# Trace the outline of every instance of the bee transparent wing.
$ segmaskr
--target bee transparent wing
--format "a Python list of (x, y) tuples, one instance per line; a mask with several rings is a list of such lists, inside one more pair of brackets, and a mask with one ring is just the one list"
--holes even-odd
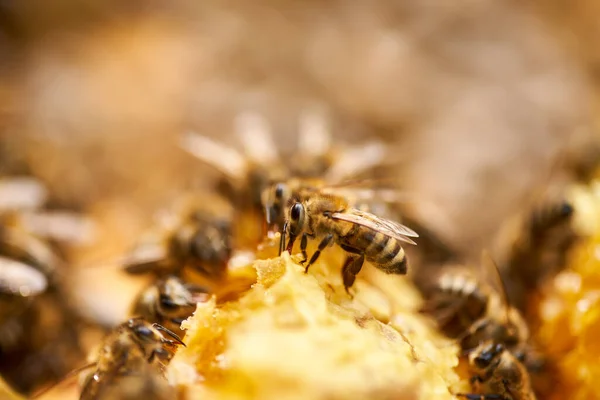
[(399, 223), (380, 218), (373, 214), (355, 209), (350, 209), (342, 213), (333, 213), (331, 218), (341, 220), (358, 224), (382, 233), (386, 235), (407, 243), (415, 245), (417, 244), (409, 237), (418, 237), (419, 235), (409, 228)]
[(248, 164), (246, 158), (236, 150), (205, 136), (192, 132), (187, 132), (180, 138), (180, 146), (189, 153), (205, 163), (211, 165), (231, 179), (238, 180), (244, 179), (248, 170)]
[(279, 156), (276, 145), (273, 140), (273, 136), (269, 125), (266, 119), (258, 113), (250, 112), (243, 112), (235, 118), (236, 134), (244, 149), (247, 159), (259, 165), (263, 165), (267, 166), (275, 164), (279, 162)]
[(340, 156), (331, 166), (327, 172), (325, 178), (326, 182), (340, 182), (348, 178), (359, 174), (375, 167), (384, 161), (386, 154), (386, 147), (383, 142), (376, 141), (362, 144), (345, 149)]
[(14, 177), (0, 180), (0, 210), (11, 210), (38, 209), (46, 202), (48, 194), (47, 190), (41, 182), (33, 178), (25, 177)]
[(73, 244), (80, 245), (92, 243), (95, 237), (95, 224), (91, 219), (79, 214), (65, 211), (55, 212), (36, 211), (34, 212), (20, 214), (19, 218), (26, 230), (35, 234), (36, 236)]
[(302, 112), (299, 119), (298, 149), (301, 154), (307, 154), (314, 158), (323, 157), (331, 148), (332, 139), (330, 130), (328, 126), (326, 117), (323, 112), (316, 109), (309, 109)]
[(137, 274), (149, 272), (155, 270), (158, 265), (169, 257), (167, 243), (163, 240), (158, 240), (154, 241), (143, 242), (137, 245), (125, 258), (123, 262), (124, 270), (128, 273), (133, 274)]
[(44, 241), (20, 229), (12, 228), (6, 228), (1, 231), (0, 238), (0, 244), (6, 257), (7, 255), (17, 259), (24, 260), (42, 270), (49, 275), (54, 273), (62, 263), (62, 261), (49, 245)]
[(345, 197), (352, 202), (370, 202), (374, 201), (391, 204), (407, 203), (416, 200), (415, 196), (397, 189), (389, 188), (371, 188), (366, 185), (363, 187), (358, 187), (347, 185), (340, 185), (326, 186), (318, 189), (322, 193)]
[(48, 283), (46, 276), (43, 273), (32, 266), (12, 259), (0, 256), (0, 293), (10, 294), (25, 297), (38, 295), (46, 290)]

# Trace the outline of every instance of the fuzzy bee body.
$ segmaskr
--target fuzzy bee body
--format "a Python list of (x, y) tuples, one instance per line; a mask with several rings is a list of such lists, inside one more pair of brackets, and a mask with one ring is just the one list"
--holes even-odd
[(131, 251), (124, 264), (125, 271), (132, 274), (152, 272), (160, 276), (179, 275), (184, 268), (188, 267), (208, 277), (218, 280), (225, 276), (227, 263), (232, 253), (232, 224), (228, 218), (219, 217), (210, 212), (196, 210), (184, 216), (172, 229), (156, 232), (151, 232)]
[[(346, 260), (342, 269), (343, 284), (346, 290), (353, 285), (356, 275), (361, 269), (365, 259), (386, 273), (405, 274), (407, 269), (407, 263), (405, 254), (400, 242), (415, 243), (409, 238), (418, 236), (415, 232), (400, 224), (380, 218), (372, 214), (349, 207), (347, 200), (342, 197), (320, 193), (316, 191), (303, 191), (299, 200), (294, 203), (289, 210), (282, 239), (282, 248), (285, 240), (285, 234), (289, 234), (290, 239), (287, 245), (287, 250), (291, 252), (294, 242), (298, 236), (302, 236), (301, 243), (301, 250), (305, 260), (307, 269), (320, 257), (320, 252), (332, 243), (336, 243), (347, 252), (351, 254)], [(306, 250), (308, 237), (321, 239), (318, 249), (308, 261)]]
[(195, 310), (197, 297), (197, 293), (207, 293), (207, 290), (185, 283), (176, 276), (171, 276), (164, 279), (160, 279), (148, 287), (139, 295), (132, 308), (132, 315), (139, 316), (150, 322), (158, 323), (179, 334), (183, 333), (180, 328), (181, 323), (186, 319), (192, 315)]
[(555, 274), (565, 266), (568, 251), (577, 240), (577, 236), (571, 225), (572, 220), (575, 210), (569, 202), (562, 200), (546, 202), (525, 215), (520, 215), (506, 223), (497, 238), (498, 253), (502, 255), (502, 274), (509, 284), (508, 293), (511, 303), (521, 310), (525, 310), (527, 296), (531, 291), (535, 291), (546, 278)]
[(115, 328), (105, 339), (100, 349), (97, 360), (94, 364), (95, 370), (89, 373), (85, 379), (79, 400), (94, 400), (116, 398), (112, 396), (123, 393), (131, 379), (140, 379), (142, 383), (139, 387), (140, 390), (159, 385), (161, 391), (166, 390), (164, 385), (156, 382), (164, 381), (162, 370), (172, 357), (174, 353), (175, 346), (184, 344), (180, 338), (172, 332), (158, 324), (152, 324), (140, 318), (133, 318)]

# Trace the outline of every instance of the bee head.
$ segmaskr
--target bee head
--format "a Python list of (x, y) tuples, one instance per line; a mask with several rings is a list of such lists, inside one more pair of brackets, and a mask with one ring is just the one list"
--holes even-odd
[(127, 321), (127, 326), (135, 336), (142, 342), (160, 342), (161, 336), (152, 325), (141, 318), (133, 318)]
[(288, 185), (284, 183), (277, 183), (265, 190), (262, 195), (262, 201), (265, 213), (265, 217), (268, 225), (270, 228), (274, 225), (280, 225), (284, 212), (284, 208), (290, 196), (290, 191)]
[[(301, 202), (295, 202), (290, 208), (289, 217), (284, 226), (284, 231), (282, 237), (282, 239), (285, 234), (289, 234), (289, 241), (287, 247), (287, 251), (291, 252), (296, 238), (301, 232), (304, 226), (306, 212), (304, 206)], [(283, 241), (282, 244), (283, 247)]]
[(500, 356), (505, 349), (503, 345), (499, 343), (489, 342), (482, 345), (471, 354), (470, 359), (471, 362), (477, 369), (484, 370), (488, 368), (498, 356)]

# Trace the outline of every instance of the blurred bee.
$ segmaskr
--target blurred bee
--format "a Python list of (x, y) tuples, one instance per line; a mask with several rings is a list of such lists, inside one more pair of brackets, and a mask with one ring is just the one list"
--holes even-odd
[(449, 337), (458, 340), (462, 349), (467, 352), (471, 352), (481, 344), (490, 341), (501, 345), (517, 360), (524, 365), (529, 372), (539, 374), (543, 372), (545, 360), (534, 348), (530, 342), (530, 335), (528, 327), (520, 312), (509, 304), (496, 265), (493, 275), (498, 277), (500, 287), (496, 289), (479, 279), (473, 271), (463, 266), (446, 266), (430, 288), (425, 291), (426, 302), (421, 311), (430, 315), (436, 320), (441, 331)]
[[(173, 395), (168, 387), (162, 374), (164, 368), (173, 356), (177, 346), (184, 344), (178, 336), (166, 328), (156, 323), (152, 324), (140, 318), (133, 318), (115, 328), (105, 339), (100, 348), (97, 359), (91, 366), (95, 367), (94, 371), (88, 374), (84, 381), (81, 393), (80, 400), (91, 400), (117, 398), (123, 398), (126, 394), (132, 398), (148, 398), (152, 399), (171, 398), (166, 395)], [(135, 389), (140, 391), (134, 394), (130, 393)]]
[(138, 316), (147, 321), (157, 323), (172, 331), (182, 334), (185, 332), (179, 328), (182, 322), (193, 314), (195, 310), (197, 302), (208, 297), (208, 290), (192, 284), (184, 283), (179, 277), (171, 276), (164, 279), (159, 279), (147, 288), (139, 295), (132, 308), (132, 315)]
[(524, 367), (502, 344), (490, 340), (479, 344), (469, 355), (469, 369), (471, 376), (470, 380), (474, 393), (470, 394), (459, 394), (456, 396), (472, 400), (535, 400), (536, 397), (531, 387), (528, 373)]
[[(404, 225), (380, 218), (372, 214), (349, 207), (348, 202), (342, 197), (324, 194), (313, 191), (304, 191), (289, 209), (281, 239), (281, 249), (285, 244), (285, 236), (290, 235), (286, 250), (291, 252), (297, 236), (301, 236), (301, 249), (304, 259), (302, 263), (306, 263), (306, 272), (319, 257), (322, 250), (336, 242), (343, 250), (354, 255), (348, 257), (342, 268), (342, 278), (346, 292), (352, 286), (366, 259), (379, 269), (389, 274), (405, 274), (407, 270), (407, 261), (401, 242), (417, 244), (409, 238), (419, 236)], [(321, 239), (317, 250), (309, 260), (306, 250), (309, 237)]]
[(29, 393), (39, 385), (58, 378), (71, 368), (83, 356), (78, 345), (77, 316), (75, 312), (70, 306), (60, 284), (63, 265), (59, 258), (45, 242), (19, 229), (8, 228), (0, 224), (0, 373), (8, 383), (21, 393)]
[(572, 221), (574, 214), (574, 208), (568, 201), (561, 200), (547, 202), (525, 215), (520, 215), (509, 221), (503, 226), (497, 238), (496, 248), (502, 268), (501, 272), (505, 281), (510, 283), (508, 287), (508, 296), (512, 305), (525, 311), (527, 296), (536, 290), (545, 279), (558, 273), (566, 264), (566, 258), (568, 251), (577, 240), (577, 236), (572, 226)]
[(356, 146), (345, 147), (337, 143), (334, 148), (330, 131), (323, 115), (313, 110), (304, 112), (300, 116), (298, 143), (294, 153), (283, 162), (274, 141), (268, 125), (265, 119), (256, 114), (248, 113), (241, 114), (236, 120), (236, 132), (238, 140), (242, 143), (245, 154), (240, 154), (236, 150), (215, 142), (209, 138), (191, 133), (183, 136), (182, 147), (187, 151), (206, 163), (213, 166), (225, 175), (228, 188), (225, 192), (242, 216), (253, 214), (267, 220), (270, 231), (278, 231), (282, 228), (285, 209), (291, 193), (301, 187), (313, 186), (322, 186), (322, 182), (337, 183), (366, 172), (383, 163), (386, 159), (385, 146), (376, 140)]
[(217, 281), (223, 279), (226, 273), (227, 264), (232, 252), (232, 218), (229, 214), (229, 208), (220, 213), (215, 212), (197, 204), (194, 208), (188, 208), (180, 215), (173, 215), (168, 227), (155, 230), (147, 234), (125, 259), (124, 266), (126, 272), (133, 274), (152, 272), (159, 276), (180, 275), (183, 269), (187, 267)]
[[(30, 394), (37, 386), (62, 377), (83, 355), (79, 343), (79, 317), (68, 301), (68, 297), (62, 284), (66, 271), (66, 265), (50, 243), (50, 239), (69, 242), (71, 237), (58, 234), (64, 226), (50, 228), (37, 217), (42, 215), (51, 219), (51, 214), (39, 209), (46, 199), (45, 188), (33, 178), (9, 178), (0, 182), (0, 259), (0, 373), (8, 384), (21, 393)], [(34, 219), (38, 228), (28, 225)], [(75, 228), (74, 236), (78, 234)]]

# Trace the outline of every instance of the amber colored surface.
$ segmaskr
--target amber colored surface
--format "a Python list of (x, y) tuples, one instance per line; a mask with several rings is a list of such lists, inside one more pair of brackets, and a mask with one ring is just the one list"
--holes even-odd
[(538, 338), (554, 361), (557, 371), (558, 382), (550, 395), (550, 399), (600, 399), (599, 383), (600, 379), (600, 209), (600, 199), (597, 181), (586, 188), (578, 187), (573, 190), (573, 197), (578, 213), (576, 221), (581, 232), (590, 236), (582, 241), (572, 252), (568, 269), (557, 275), (547, 286), (543, 292), (539, 307), (540, 327), (538, 333)]

